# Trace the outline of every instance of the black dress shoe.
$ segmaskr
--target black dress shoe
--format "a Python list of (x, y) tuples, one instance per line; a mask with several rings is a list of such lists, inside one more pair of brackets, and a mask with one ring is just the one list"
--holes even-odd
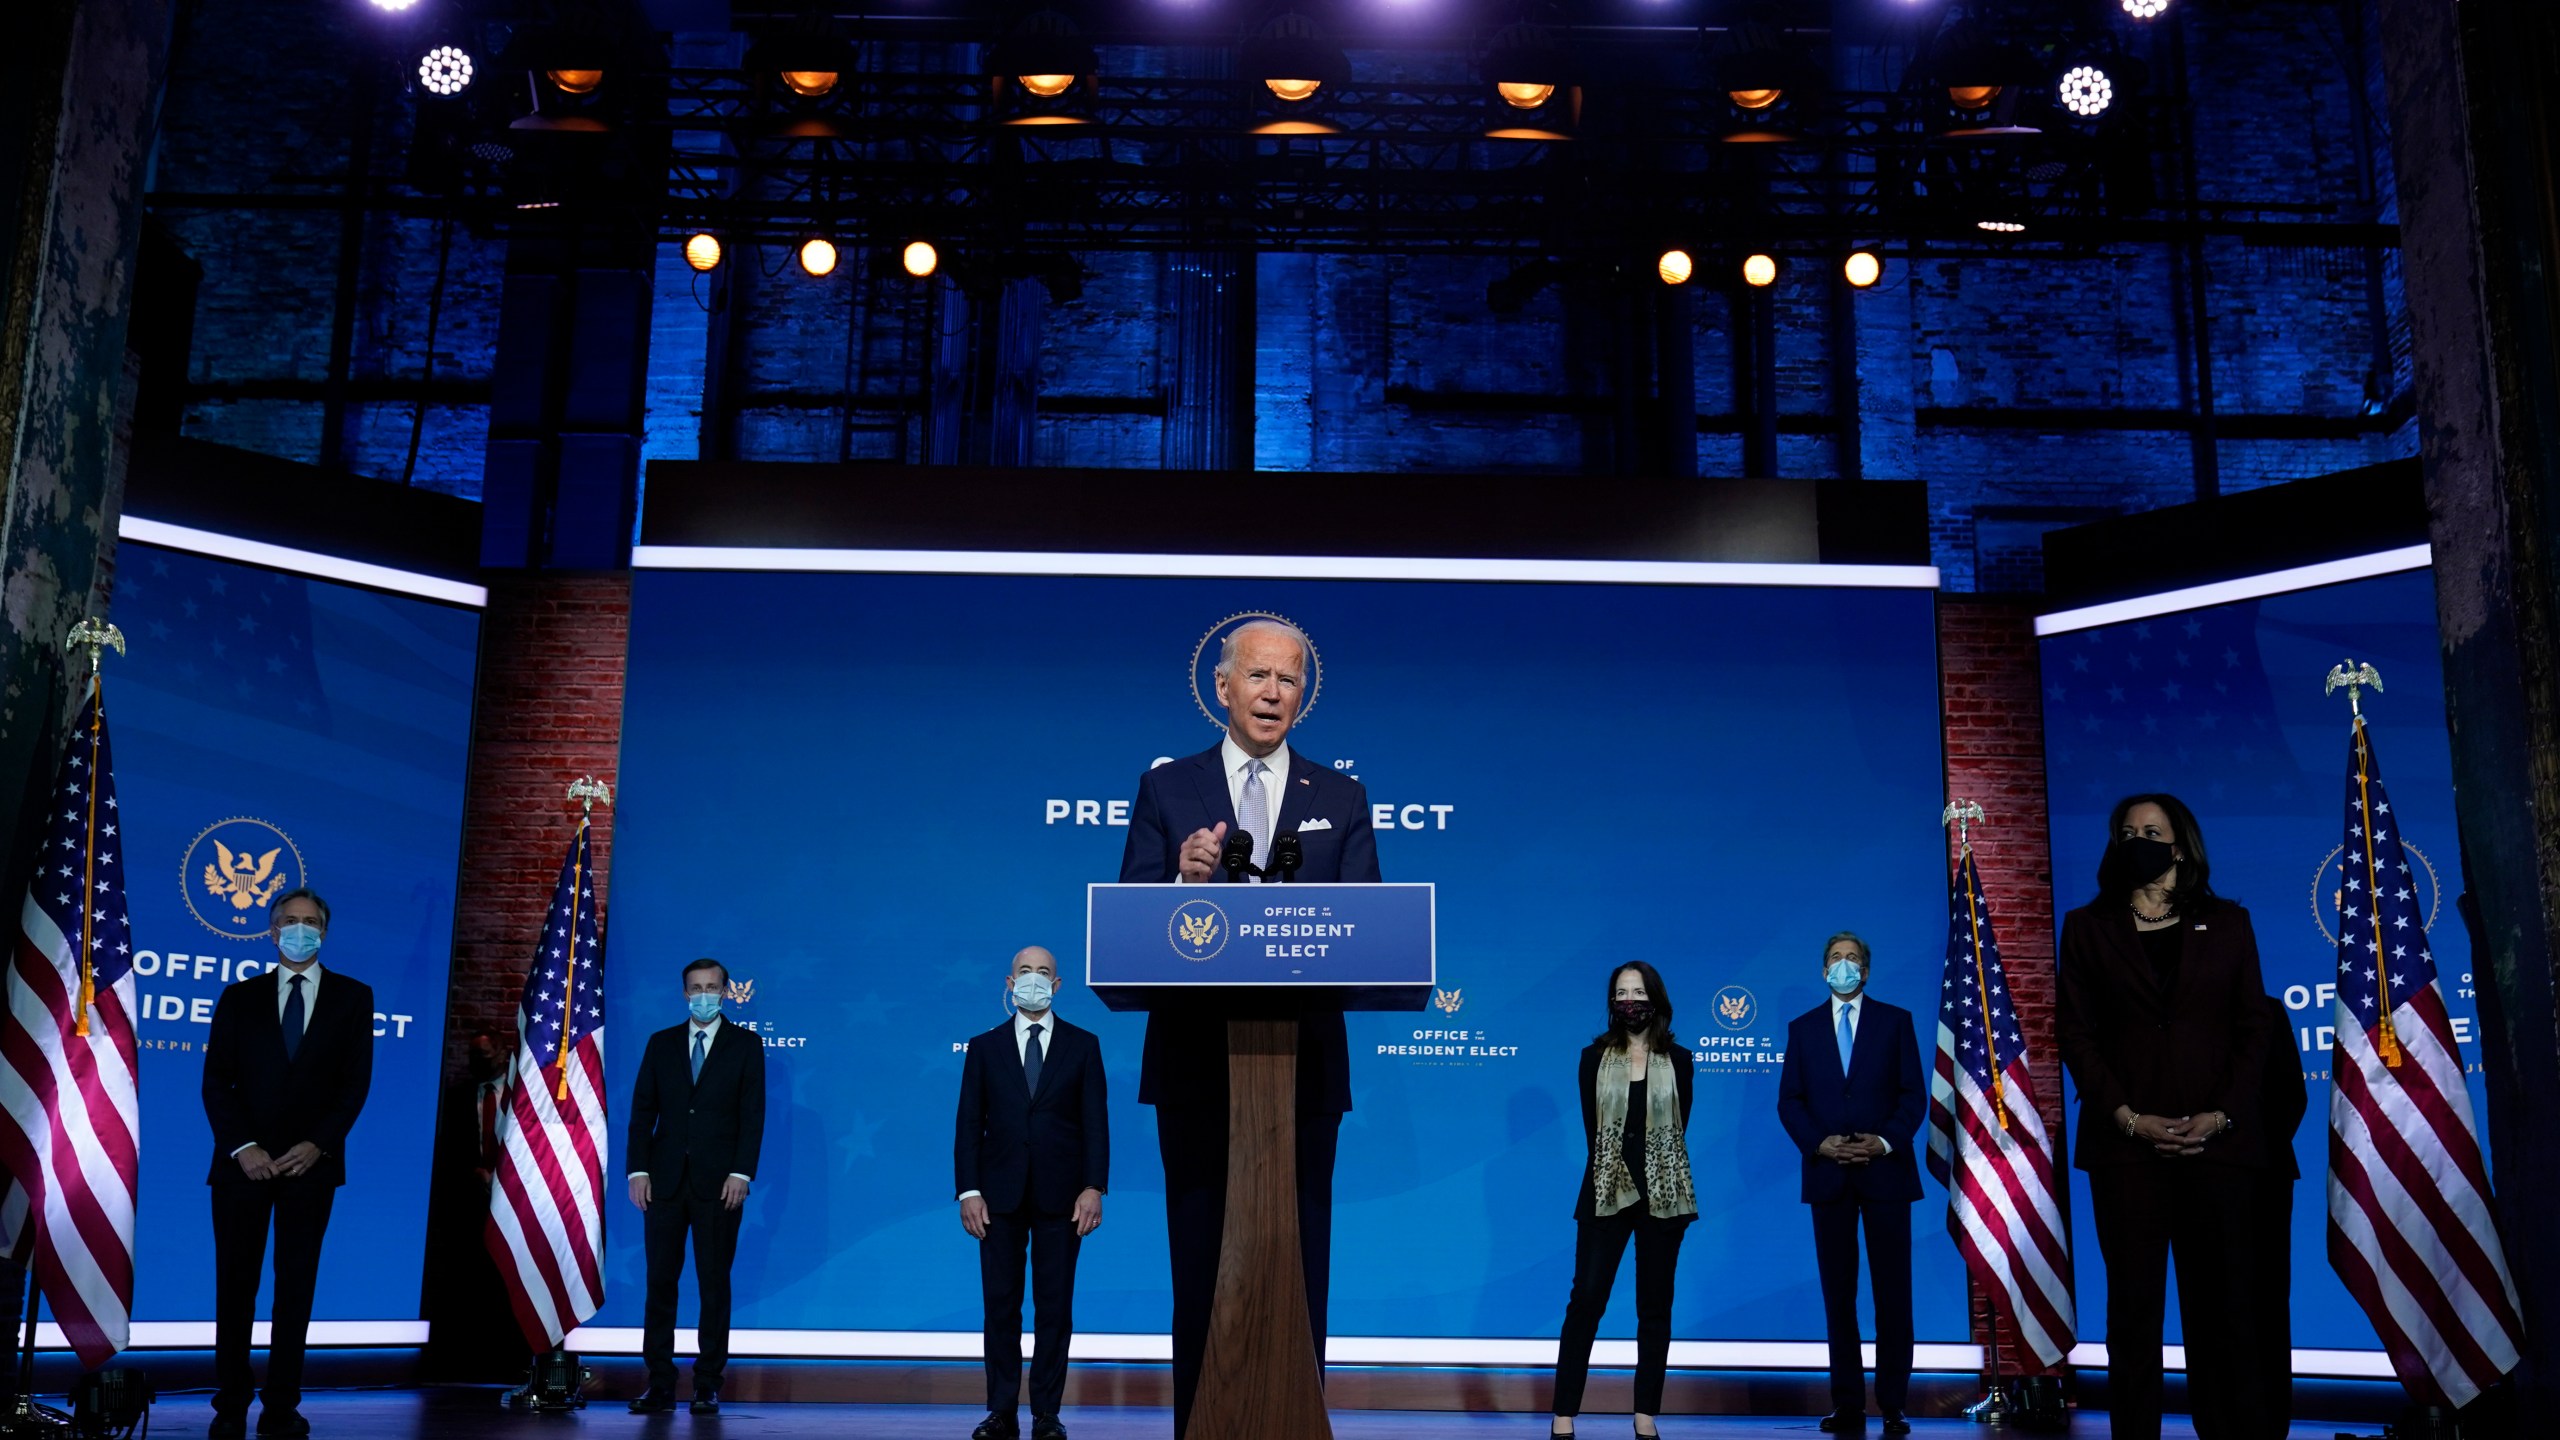
[(1033, 1440), (1067, 1440), (1067, 1430), (1055, 1415), (1035, 1416), (1032, 1432)]
[(716, 1388), (708, 1389), (697, 1388), (689, 1404), (689, 1413), (695, 1416), (717, 1416), (720, 1408), (719, 1392)]
[(992, 1412), (971, 1433), (971, 1440), (1018, 1440), (1019, 1434), (1018, 1422), (1013, 1415)]
[(310, 1424), (294, 1409), (277, 1410), (262, 1408), (255, 1429), (257, 1435), (264, 1437), (304, 1437), (310, 1435)]
[(651, 1388), (629, 1401), (627, 1407), (630, 1413), (646, 1415), (672, 1412), (676, 1402), (672, 1391)]
[(1910, 1422), (1902, 1411), (1885, 1411), (1883, 1417), (1883, 1432), (1887, 1435), (1902, 1435), (1909, 1434), (1911, 1430)]
[(1836, 1410), (1821, 1419), (1819, 1428), (1826, 1433), (1855, 1435), (1863, 1433), (1866, 1419), (1863, 1411), (1846, 1411)]
[(217, 1414), (208, 1427), (208, 1440), (246, 1440), (247, 1426), (244, 1416)]

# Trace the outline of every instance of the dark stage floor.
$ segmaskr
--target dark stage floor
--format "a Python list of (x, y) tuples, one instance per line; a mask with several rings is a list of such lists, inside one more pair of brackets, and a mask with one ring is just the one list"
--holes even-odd
[[(319, 1440), (449, 1440), (486, 1436), (561, 1437), (607, 1436), (654, 1440), (740, 1436), (813, 1437), (859, 1436), (866, 1440), (963, 1440), (984, 1412), (953, 1406), (879, 1406), (812, 1403), (733, 1403), (716, 1419), (697, 1420), (685, 1414), (644, 1419), (626, 1414), (620, 1400), (598, 1401), (582, 1413), (545, 1416), (500, 1413), (494, 1389), (441, 1389), (313, 1394), (303, 1408)], [(1337, 1410), (1331, 1419), (1337, 1440), (1403, 1440), (1445, 1436), (1522, 1439), (1546, 1434), (1546, 1417), (1531, 1414)], [(1674, 1416), (1661, 1420), (1663, 1434), (1685, 1440), (1826, 1440), (1811, 1417)], [(1141, 1407), (1069, 1407), (1061, 1416), (1075, 1440), (1166, 1440), (1171, 1426), (1167, 1409)], [(155, 1435), (197, 1436), (210, 1413), (202, 1393), (165, 1396), (152, 1415)], [(1915, 1420), (1914, 1440), (1949, 1440), (1987, 1432), (1960, 1419)], [(1624, 1415), (1586, 1416), (1580, 1432), (1597, 1440), (1618, 1440), (1632, 1432)], [(2297, 1420), (2292, 1440), (2331, 1440), (2341, 1426)], [(2094, 1414), (2076, 1419), (2071, 1434), (2090, 1438), (2105, 1434), (2105, 1417)], [(2163, 1440), (2192, 1440), (2192, 1430), (2172, 1416)]]

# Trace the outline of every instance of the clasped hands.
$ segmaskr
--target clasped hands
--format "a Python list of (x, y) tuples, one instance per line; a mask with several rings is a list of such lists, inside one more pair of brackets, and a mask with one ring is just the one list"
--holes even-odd
[[(1080, 1192), (1075, 1201), (1072, 1213), (1077, 1237), (1081, 1239), (1089, 1235), (1102, 1221), (1102, 1191), (1089, 1187)], [(959, 1201), (961, 1222), (969, 1235), (982, 1240), (987, 1236), (989, 1213), (984, 1197), (972, 1194)]]
[(1850, 1167), (1864, 1166), (1890, 1153), (1880, 1136), (1868, 1134), (1826, 1136), (1817, 1148), (1817, 1157)]
[[(750, 1182), (738, 1176), (732, 1175), (724, 1178), (719, 1197), (724, 1208), (732, 1211), (739, 1210), (750, 1193)], [(629, 1176), (628, 1187), (632, 1203), (645, 1213), (649, 1208), (654, 1195), (650, 1176), (644, 1172)]]
[(279, 1156), (271, 1156), (260, 1146), (253, 1144), (240, 1151), (236, 1157), (246, 1177), (254, 1181), (299, 1177), (310, 1170), (322, 1153), (316, 1144), (306, 1141), (297, 1143)]
[(2220, 1111), (2209, 1111), (2190, 1116), (2175, 1118), (2137, 1113), (2120, 1105), (2117, 1116), (2118, 1129), (2130, 1138), (2149, 1145), (2160, 1155), (2188, 1157), (2202, 1154), (2208, 1141), (2221, 1132), (2226, 1119)]

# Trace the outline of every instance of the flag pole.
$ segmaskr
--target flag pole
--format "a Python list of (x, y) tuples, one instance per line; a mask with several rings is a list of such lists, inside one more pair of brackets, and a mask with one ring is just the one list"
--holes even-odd
[[(2373, 666), (2350, 658), (2328, 672), (2323, 695), (2333, 695), (2341, 686), (2349, 692), (2360, 824), (2363, 833), (2367, 905), (2374, 928), (2376, 954), (2385, 941), (2379, 899), (2381, 882), (2375, 847), (2370, 791), (2371, 775), (2370, 752), (2360, 706), (2360, 690), (2368, 685), (2382, 694), (2382, 680)], [(2379, 1024), (2375, 1047), (2387, 1068), (2400, 1068), (2403, 1057), (2394, 1022), (2388, 965), (2377, 966)], [(2350, 858), (2342, 856), (2342, 869)]]
[[(1958, 798), (1942, 809), (1941, 825), (1956, 828), (1958, 879), (1965, 891), (1975, 965), (1977, 1002), (1983, 1007), (1984, 1038), (1992, 1056), (1988, 1067), (1993, 1081), (1993, 1107), (2003, 1131), (2008, 1127), (2001, 1071), (1997, 1061), (1996, 1039), (1988, 1006), (1989, 991), (1982, 953), (1977, 883), (1970, 843), (1970, 825), (1988, 820), (1984, 808), (1976, 801)], [(1999, 1306), (1986, 1291), (1986, 1394), (1962, 1412), (1977, 1424), (2003, 1424), (2010, 1418), (2000, 1371), (1998, 1334)], [(1974, 1288), (1974, 1279), (1968, 1266), (1968, 1290)]]
[[(90, 752), (83, 894), (94, 894), (96, 888), (95, 867), (99, 754), (102, 744), (102, 651), (111, 645), (121, 656), (125, 649), (123, 634), (114, 625), (89, 617), (75, 624), (66, 636), (66, 649), (75, 654), (85, 648), (89, 665), (89, 692), (91, 721), (85, 736)], [(79, 985), (76, 999), (74, 1034), (85, 1039), (90, 1033), (90, 1014), (95, 1005), (93, 911), (84, 905), (82, 910)]]

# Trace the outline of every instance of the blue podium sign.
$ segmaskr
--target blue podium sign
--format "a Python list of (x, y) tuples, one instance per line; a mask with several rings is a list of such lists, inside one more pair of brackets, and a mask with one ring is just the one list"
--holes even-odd
[(1227, 993), (1246, 988), (1343, 1009), (1421, 1009), (1436, 979), (1435, 888), (1429, 883), (1325, 884), (1094, 884), (1088, 886), (1087, 985), (1112, 1009), (1146, 1009), (1151, 996), (1166, 993)]

